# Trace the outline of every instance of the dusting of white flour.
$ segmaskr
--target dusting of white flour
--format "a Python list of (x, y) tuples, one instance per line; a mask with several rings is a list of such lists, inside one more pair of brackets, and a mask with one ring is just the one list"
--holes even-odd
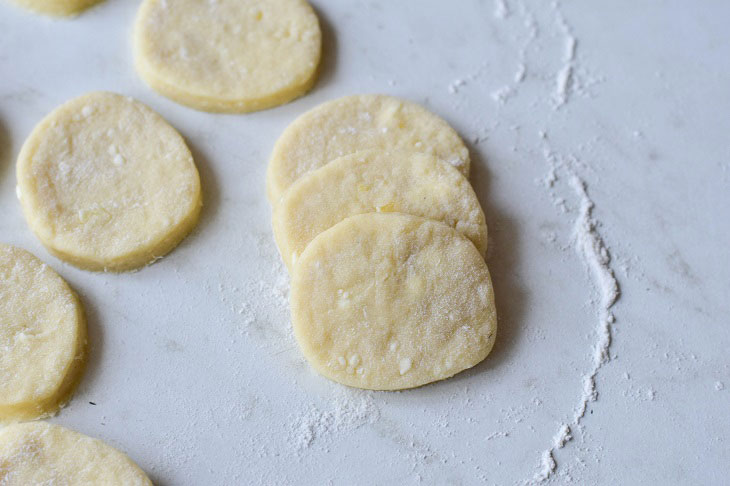
[(290, 428), (289, 433), (289, 443), (293, 444), (298, 452), (302, 451), (312, 446), (315, 441), (329, 441), (333, 436), (352, 431), (364, 425), (374, 423), (380, 418), (380, 413), (372, 397), (372, 392), (359, 392), (351, 390), (346, 390), (341, 396), (334, 400), (328, 409), (323, 410), (312, 404), (300, 414), (289, 417)]
[[(546, 148), (544, 154), (550, 165), (550, 170), (545, 181), (545, 186), (551, 189), (558, 178), (557, 171), (562, 169), (568, 174), (570, 186), (579, 200), (578, 215), (574, 223), (574, 247), (581, 259), (599, 296), (596, 306), (596, 343), (593, 350), (591, 367), (582, 377), (583, 389), (570, 422), (561, 424), (553, 440), (551, 447), (543, 451), (539, 470), (528, 483), (541, 483), (550, 478), (556, 471), (557, 465), (554, 455), (555, 450), (559, 449), (572, 439), (571, 430), (579, 427), (586, 412), (589, 403), (598, 399), (598, 391), (596, 385), (596, 378), (601, 367), (610, 360), (611, 326), (616, 321), (611, 309), (620, 295), (618, 282), (611, 266), (611, 256), (598, 230), (598, 223), (593, 216), (594, 202), (589, 198), (586, 182), (576, 175), (574, 169), (556, 156), (551, 149)], [(650, 390), (650, 399), (654, 398), (654, 391)]]

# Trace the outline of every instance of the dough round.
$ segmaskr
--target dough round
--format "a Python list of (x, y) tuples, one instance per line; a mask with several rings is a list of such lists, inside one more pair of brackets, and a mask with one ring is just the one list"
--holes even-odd
[(336, 158), (362, 150), (369, 149), (413, 151), (431, 154), (453, 165), (468, 177), (470, 161), (467, 148), (456, 132), (442, 119), (417, 104), (385, 95), (355, 95), (334, 100), (323, 104), (303, 114), (286, 129), (276, 143), (269, 164), (267, 178), (267, 192), (271, 203), (277, 203), (285, 190), (304, 174), (320, 167)]
[(305, 250), (295, 265), (292, 277), (291, 306), (294, 334), (306, 358), (319, 373), (339, 383), (360, 388), (383, 390), (405, 389), (447, 378), (482, 361), (493, 347), (497, 326), (492, 287), (487, 267), (482, 257), (470, 241), (446, 224), (409, 215), (369, 213), (348, 218), (316, 237)]
[(444, 222), (469, 238), (483, 256), (487, 245), (487, 228), (483, 211), (470, 184), (455, 168), (431, 155), (416, 153), (369, 150), (341, 157), (298, 179), (284, 194), (274, 209), (272, 220), (275, 238), (284, 262), (289, 267), (316, 236), (349, 216), (373, 212), (399, 212)]
[(48, 15), (63, 16), (73, 15), (79, 13), (83, 10), (101, 1), (102, 0), (10, 0), (14, 3), (20, 6), (39, 13)]
[(151, 482), (144, 472), (124, 454), (101, 441), (62, 427), (44, 422), (34, 422), (12, 425), (0, 430), (0, 485), (7, 486), (47, 485), (61, 485), (152, 486)]
[(36, 126), (22, 148), (17, 163), (18, 192), (25, 216), (32, 230), (49, 250), (60, 258), (86, 269), (121, 271), (140, 267), (171, 251), (195, 226), (202, 206), (199, 176), (190, 152), (183, 139), (163, 118), (141, 103), (113, 93), (95, 92), (73, 99), (55, 110)]
[(321, 51), (321, 34), (318, 20), (310, 5), (304, 0), (145, 0), (139, 9), (134, 32), (135, 63), (139, 75), (156, 91), (182, 104), (204, 111), (238, 113), (259, 110), (283, 104), (305, 93), (314, 84)]
[[(86, 344), (86, 323), (82, 307), (76, 295), (62, 278), (50, 268), (27, 251), (8, 245), (0, 243), (0, 422), (35, 419), (55, 413), (70, 397), (83, 372)], [(0, 484), (2, 484), (2, 466), (0, 461)]]

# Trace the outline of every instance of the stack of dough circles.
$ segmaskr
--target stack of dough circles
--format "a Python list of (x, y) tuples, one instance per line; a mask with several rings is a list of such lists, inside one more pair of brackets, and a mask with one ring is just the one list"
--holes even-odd
[[(8, 422), (34, 419), (54, 414), (70, 397), (83, 372), (86, 344), (86, 325), (83, 310), (76, 295), (62, 278), (38, 259), (24, 250), (5, 244), (0, 244), (0, 422)], [(2, 462), (0, 459), (0, 485), (2, 481)]]
[(20, 6), (36, 12), (49, 15), (62, 16), (74, 15), (102, 0), (12, 0), (12, 2)]
[(22, 147), (17, 164), (18, 193), (25, 216), (32, 230), (49, 250), (60, 258), (85, 269), (120, 271), (133, 269), (149, 263), (169, 252), (190, 232), (197, 222), (202, 203), (199, 176), (191, 154), (182, 137), (163, 118), (141, 103), (114, 93), (94, 92), (74, 99), (59, 107), (38, 124)]
[(314, 84), (321, 51), (321, 34), (318, 20), (310, 5), (303, 0), (144, 0), (139, 10), (134, 31), (135, 64), (139, 75), (156, 91), (180, 103), (203, 111), (240, 113), (259, 110), (283, 104), (305, 93)]
[(275, 205), (288, 187), (305, 174), (318, 168), (339, 157), (366, 149), (377, 149), (387, 151), (412, 151), (431, 154), (456, 167), (468, 178), (470, 162), (468, 151), (458, 134), (442, 119), (417, 104), (386, 95), (354, 95), (327, 102), (305, 113), (288, 126), (276, 143), (268, 166), (267, 183), (267, 193), (271, 202)]
[(101, 441), (62, 427), (44, 422), (15, 424), (0, 430), (0, 484), (4, 486), (59, 485), (151, 486), (152, 482), (141, 469), (124, 454)]
[(348, 218), (317, 236), (307, 247), (296, 263), (292, 276), (291, 307), (294, 334), (306, 358), (319, 373), (339, 383), (365, 389), (388, 390), (411, 388), (447, 378), (480, 362), (489, 354), (494, 342), (497, 325), (492, 286), (486, 264), (474, 245), (461, 234), (446, 224), (410, 215), (369, 213)]
[(373, 212), (400, 212), (444, 222), (469, 238), (483, 256), (487, 245), (487, 228), (484, 214), (475, 193), (466, 178), (455, 168), (431, 155), (418, 153), (369, 150), (348, 155), (335, 160), (297, 180), (284, 194), (274, 209), (273, 220), (274, 235), (284, 262), (290, 268), (309, 243), (319, 234), (349, 216)]

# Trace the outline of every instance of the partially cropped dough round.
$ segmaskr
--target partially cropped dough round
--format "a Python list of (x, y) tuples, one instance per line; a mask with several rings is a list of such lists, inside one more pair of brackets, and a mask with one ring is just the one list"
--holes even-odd
[(156, 91), (180, 103), (200, 110), (218, 112), (249, 112), (283, 104), (305, 93), (314, 84), (321, 51), (321, 34), (318, 20), (310, 5), (304, 0), (145, 0), (139, 9), (134, 32), (135, 63), (138, 73)]
[(36, 126), (22, 148), (17, 163), (18, 193), (25, 216), (32, 230), (49, 250), (60, 258), (86, 269), (120, 271), (137, 268), (153, 261), (173, 249), (196, 224), (202, 203), (199, 176), (190, 152), (181, 136), (163, 118), (141, 103), (113, 93), (95, 92), (73, 99), (55, 110)]
[(409, 388), (447, 378), (482, 361), (493, 347), (497, 325), (492, 286), (484, 259), (469, 240), (445, 224), (409, 215), (369, 213), (348, 218), (316, 237), (305, 250), (295, 265), (292, 277), (291, 306), (294, 334), (306, 358), (319, 373), (335, 381), (358, 388), (389, 390)]
[[(69, 398), (83, 371), (86, 345), (86, 325), (83, 310), (76, 295), (61, 277), (34, 256), (24, 250), (0, 242), (0, 422), (35, 419), (55, 413)], [(0, 462), (0, 485), (2, 481), (2, 462)]]
[(79, 486), (83, 485), (106, 486), (152, 486), (151, 482), (144, 472), (124, 454), (101, 441), (62, 427), (44, 422), (34, 422), (12, 425), (0, 430), (0, 485), (9, 486), (48, 485)]
[(267, 178), (267, 192), (271, 202), (277, 204), (284, 191), (303, 175), (322, 166), (336, 158), (366, 149), (413, 151), (431, 154), (454, 166), (468, 177), (470, 162), (468, 150), (456, 132), (442, 119), (417, 104), (386, 95), (356, 95), (341, 98), (325, 103), (305, 113), (288, 126), (276, 143), (269, 164)]
[(14, 3), (20, 6), (39, 13), (44, 14), (58, 16), (63, 16), (74, 15), (91, 6), (103, 0), (10, 0)]
[(431, 155), (416, 153), (369, 150), (341, 157), (303, 176), (288, 189), (275, 207), (272, 220), (275, 238), (284, 262), (289, 267), (317, 235), (346, 218), (357, 214), (373, 212), (399, 212), (444, 222), (469, 238), (481, 253), (485, 254), (487, 243), (487, 228), (483, 211), (470, 184), (455, 168)]

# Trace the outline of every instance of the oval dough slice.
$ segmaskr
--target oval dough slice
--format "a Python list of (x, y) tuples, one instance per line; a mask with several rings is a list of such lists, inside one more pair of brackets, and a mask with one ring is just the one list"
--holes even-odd
[(285, 190), (304, 174), (316, 169), (341, 156), (368, 149), (413, 151), (431, 154), (454, 166), (468, 177), (470, 161), (467, 148), (456, 132), (442, 119), (417, 104), (386, 95), (355, 95), (334, 100), (323, 104), (305, 113), (288, 126), (276, 143), (269, 164), (267, 178), (267, 192), (271, 202), (277, 203)]
[(85, 269), (121, 271), (133, 269), (151, 262), (172, 250), (196, 225), (202, 204), (199, 176), (190, 152), (181, 136), (164, 119), (141, 103), (113, 93), (95, 92), (74, 99), (59, 107), (37, 125), (21, 149), (17, 165), (18, 193), (25, 216), (32, 230), (49, 250), (60, 258)]
[(83, 371), (86, 345), (86, 323), (82, 307), (76, 295), (62, 278), (46, 265), (26, 251), (0, 242), (0, 422), (34, 419), (54, 414), (69, 398)]
[(142, 486), (152, 486), (151, 482), (144, 472), (124, 454), (101, 441), (62, 427), (44, 422), (34, 422), (12, 425), (0, 430), (0, 485), (8, 486), (49, 485)]
[(63, 16), (74, 15), (95, 4), (103, 0), (10, 0), (14, 3), (20, 6), (39, 13), (44, 14), (58, 16)]
[(371, 150), (348, 155), (335, 160), (297, 180), (284, 194), (274, 210), (272, 219), (275, 238), (284, 262), (289, 267), (317, 235), (349, 216), (373, 212), (400, 212), (443, 222), (454, 228), (472, 241), (483, 256), (487, 245), (487, 228), (483, 211), (469, 182), (453, 167), (430, 155), (416, 153), (375, 151)]
[(310, 5), (305, 0), (248, 0), (226, 1), (200, 0), (145, 0), (139, 9), (134, 32), (135, 63), (139, 75), (156, 91), (180, 103), (200, 110), (216, 112), (249, 112), (283, 104), (305, 93), (313, 86), (321, 51), (321, 34), (318, 20)]
[(294, 334), (305, 357), (320, 374), (342, 384), (365, 389), (392, 390), (415, 387), (447, 378), (482, 361), (493, 347), (497, 326), (492, 287), (486, 264), (472, 243), (455, 230), (442, 223), (408, 215), (370, 213), (349, 218), (317, 236), (306, 249), (295, 265), (292, 277), (291, 306)]

